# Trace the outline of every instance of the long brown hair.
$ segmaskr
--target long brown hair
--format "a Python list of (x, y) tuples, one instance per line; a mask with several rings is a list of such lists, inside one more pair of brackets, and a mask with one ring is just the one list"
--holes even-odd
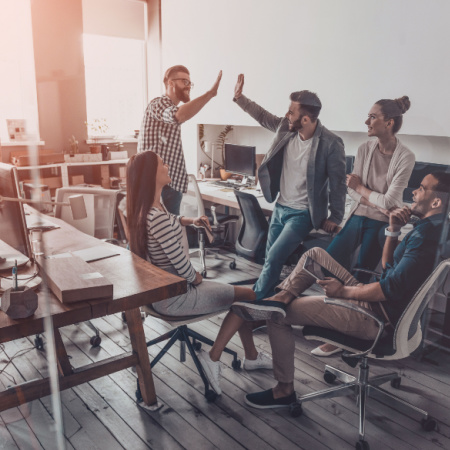
[(129, 245), (132, 252), (145, 259), (147, 256), (147, 232), (146, 225), (148, 213), (154, 201), (158, 160), (156, 153), (150, 151), (146, 151), (132, 156), (127, 165), (127, 223), (129, 230)]

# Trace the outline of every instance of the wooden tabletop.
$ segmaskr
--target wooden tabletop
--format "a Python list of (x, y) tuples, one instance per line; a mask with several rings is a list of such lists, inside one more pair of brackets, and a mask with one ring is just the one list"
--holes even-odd
[[(101, 299), (70, 304), (63, 304), (50, 292), (50, 311), (56, 328), (118, 312), (132, 309), (186, 292), (187, 285), (185, 280), (160, 269), (133, 254), (129, 251), (114, 245), (114, 250), (121, 254), (89, 263), (95, 270), (99, 272), (113, 284), (113, 297), (109, 299)], [(81, 232), (61, 220), (47, 217), (61, 228), (43, 232), (44, 252), (46, 256), (84, 249), (101, 245), (107, 246), (111, 245)], [(34, 315), (27, 319), (13, 320), (0, 310), (0, 343), (30, 335), (43, 332), (44, 302), (43, 288), (38, 292), (39, 300), (39, 305)], [(19, 270), (20, 276), (26, 270), (33, 273), (34, 267), (29, 265), (25, 269)]]

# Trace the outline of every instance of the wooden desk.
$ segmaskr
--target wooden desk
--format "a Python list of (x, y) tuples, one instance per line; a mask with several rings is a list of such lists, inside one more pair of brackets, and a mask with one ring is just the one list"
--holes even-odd
[[(186, 280), (170, 274), (154, 266), (125, 249), (113, 247), (120, 255), (89, 263), (94, 268), (113, 283), (113, 297), (71, 304), (62, 304), (54, 295), (50, 294), (50, 309), (53, 322), (59, 375), (60, 390), (64, 390), (118, 371), (131, 367), (136, 366), (140, 388), (145, 404), (151, 405), (156, 403), (156, 396), (139, 308), (146, 304), (156, 302), (186, 292)], [(61, 327), (115, 313), (125, 311), (133, 351), (125, 354), (75, 369), (71, 367), (59, 330)], [(43, 238), (46, 255), (52, 255), (102, 245), (111, 246), (81, 232), (60, 220), (50, 219), (62, 228), (44, 232)], [(15, 321), (0, 310), (0, 343), (44, 332), (44, 314), (43, 295), (39, 292), (39, 305), (33, 317)], [(46, 378), (21, 384), (0, 392), (0, 411), (5, 410), (50, 394), (50, 379)]]

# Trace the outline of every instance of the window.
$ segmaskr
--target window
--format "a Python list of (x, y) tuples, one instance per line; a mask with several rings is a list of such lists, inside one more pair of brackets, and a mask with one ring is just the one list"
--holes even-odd
[[(83, 0), (83, 45), (85, 68), (87, 118), (88, 124), (98, 119), (102, 123), (106, 122), (108, 129), (104, 134), (121, 137), (133, 136), (135, 130), (139, 129), (147, 102), (146, 43), (146, 2), (141, 0)], [(88, 129), (90, 137), (96, 133)]]
[[(0, 124), (0, 139), (3, 144), (21, 139), (39, 141), (39, 135), (35, 69), (33, 48), (30, 0), (0, 0)], [(8, 118), (14, 120), (17, 128), (24, 119), (26, 123), (25, 136), (20, 129), (8, 131), (7, 122)]]
[(133, 39), (117, 37), (83, 34), (85, 69), (87, 114), (88, 124), (95, 119), (105, 119), (108, 129), (105, 134), (122, 137), (132, 136), (135, 130), (139, 129), (146, 104), (146, 82), (145, 45), (144, 41)]

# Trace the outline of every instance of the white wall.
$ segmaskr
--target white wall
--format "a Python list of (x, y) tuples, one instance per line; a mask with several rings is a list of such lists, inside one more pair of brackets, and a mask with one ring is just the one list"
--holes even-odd
[[(450, 165), (450, 137), (423, 136), (398, 134), (399, 139), (413, 151), (416, 157), (416, 161), (420, 161), (431, 162)], [(256, 146), (256, 154), (262, 154), (266, 153), (273, 139), (273, 133), (263, 128), (257, 124), (254, 126), (235, 126), (232, 132), (228, 134), (227, 142), (238, 144)], [(344, 140), (346, 154), (351, 155), (355, 155), (358, 147), (368, 139), (366, 132), (351, 132), (333, 131), (337, 134)], [(224, 127), (224, 125), (205, 125), (205, 140), (215, 141), (217, 137)], [(199, 163), (207, 162), (207, 159), (201, 151), (199, 145), (197, 145), (197, 156)], [(198, 140), (198, 135), (194, 136), (191, 131), (186, 138)], [(191, 173), (197, 173), (193, 171), (196, 167), (192, 162), (192, 158), (188, 158), (191, 163)], [(191, 144), (185, 148), (191, 149)], [(231, 107), (237, 108), (236, 104)]]

